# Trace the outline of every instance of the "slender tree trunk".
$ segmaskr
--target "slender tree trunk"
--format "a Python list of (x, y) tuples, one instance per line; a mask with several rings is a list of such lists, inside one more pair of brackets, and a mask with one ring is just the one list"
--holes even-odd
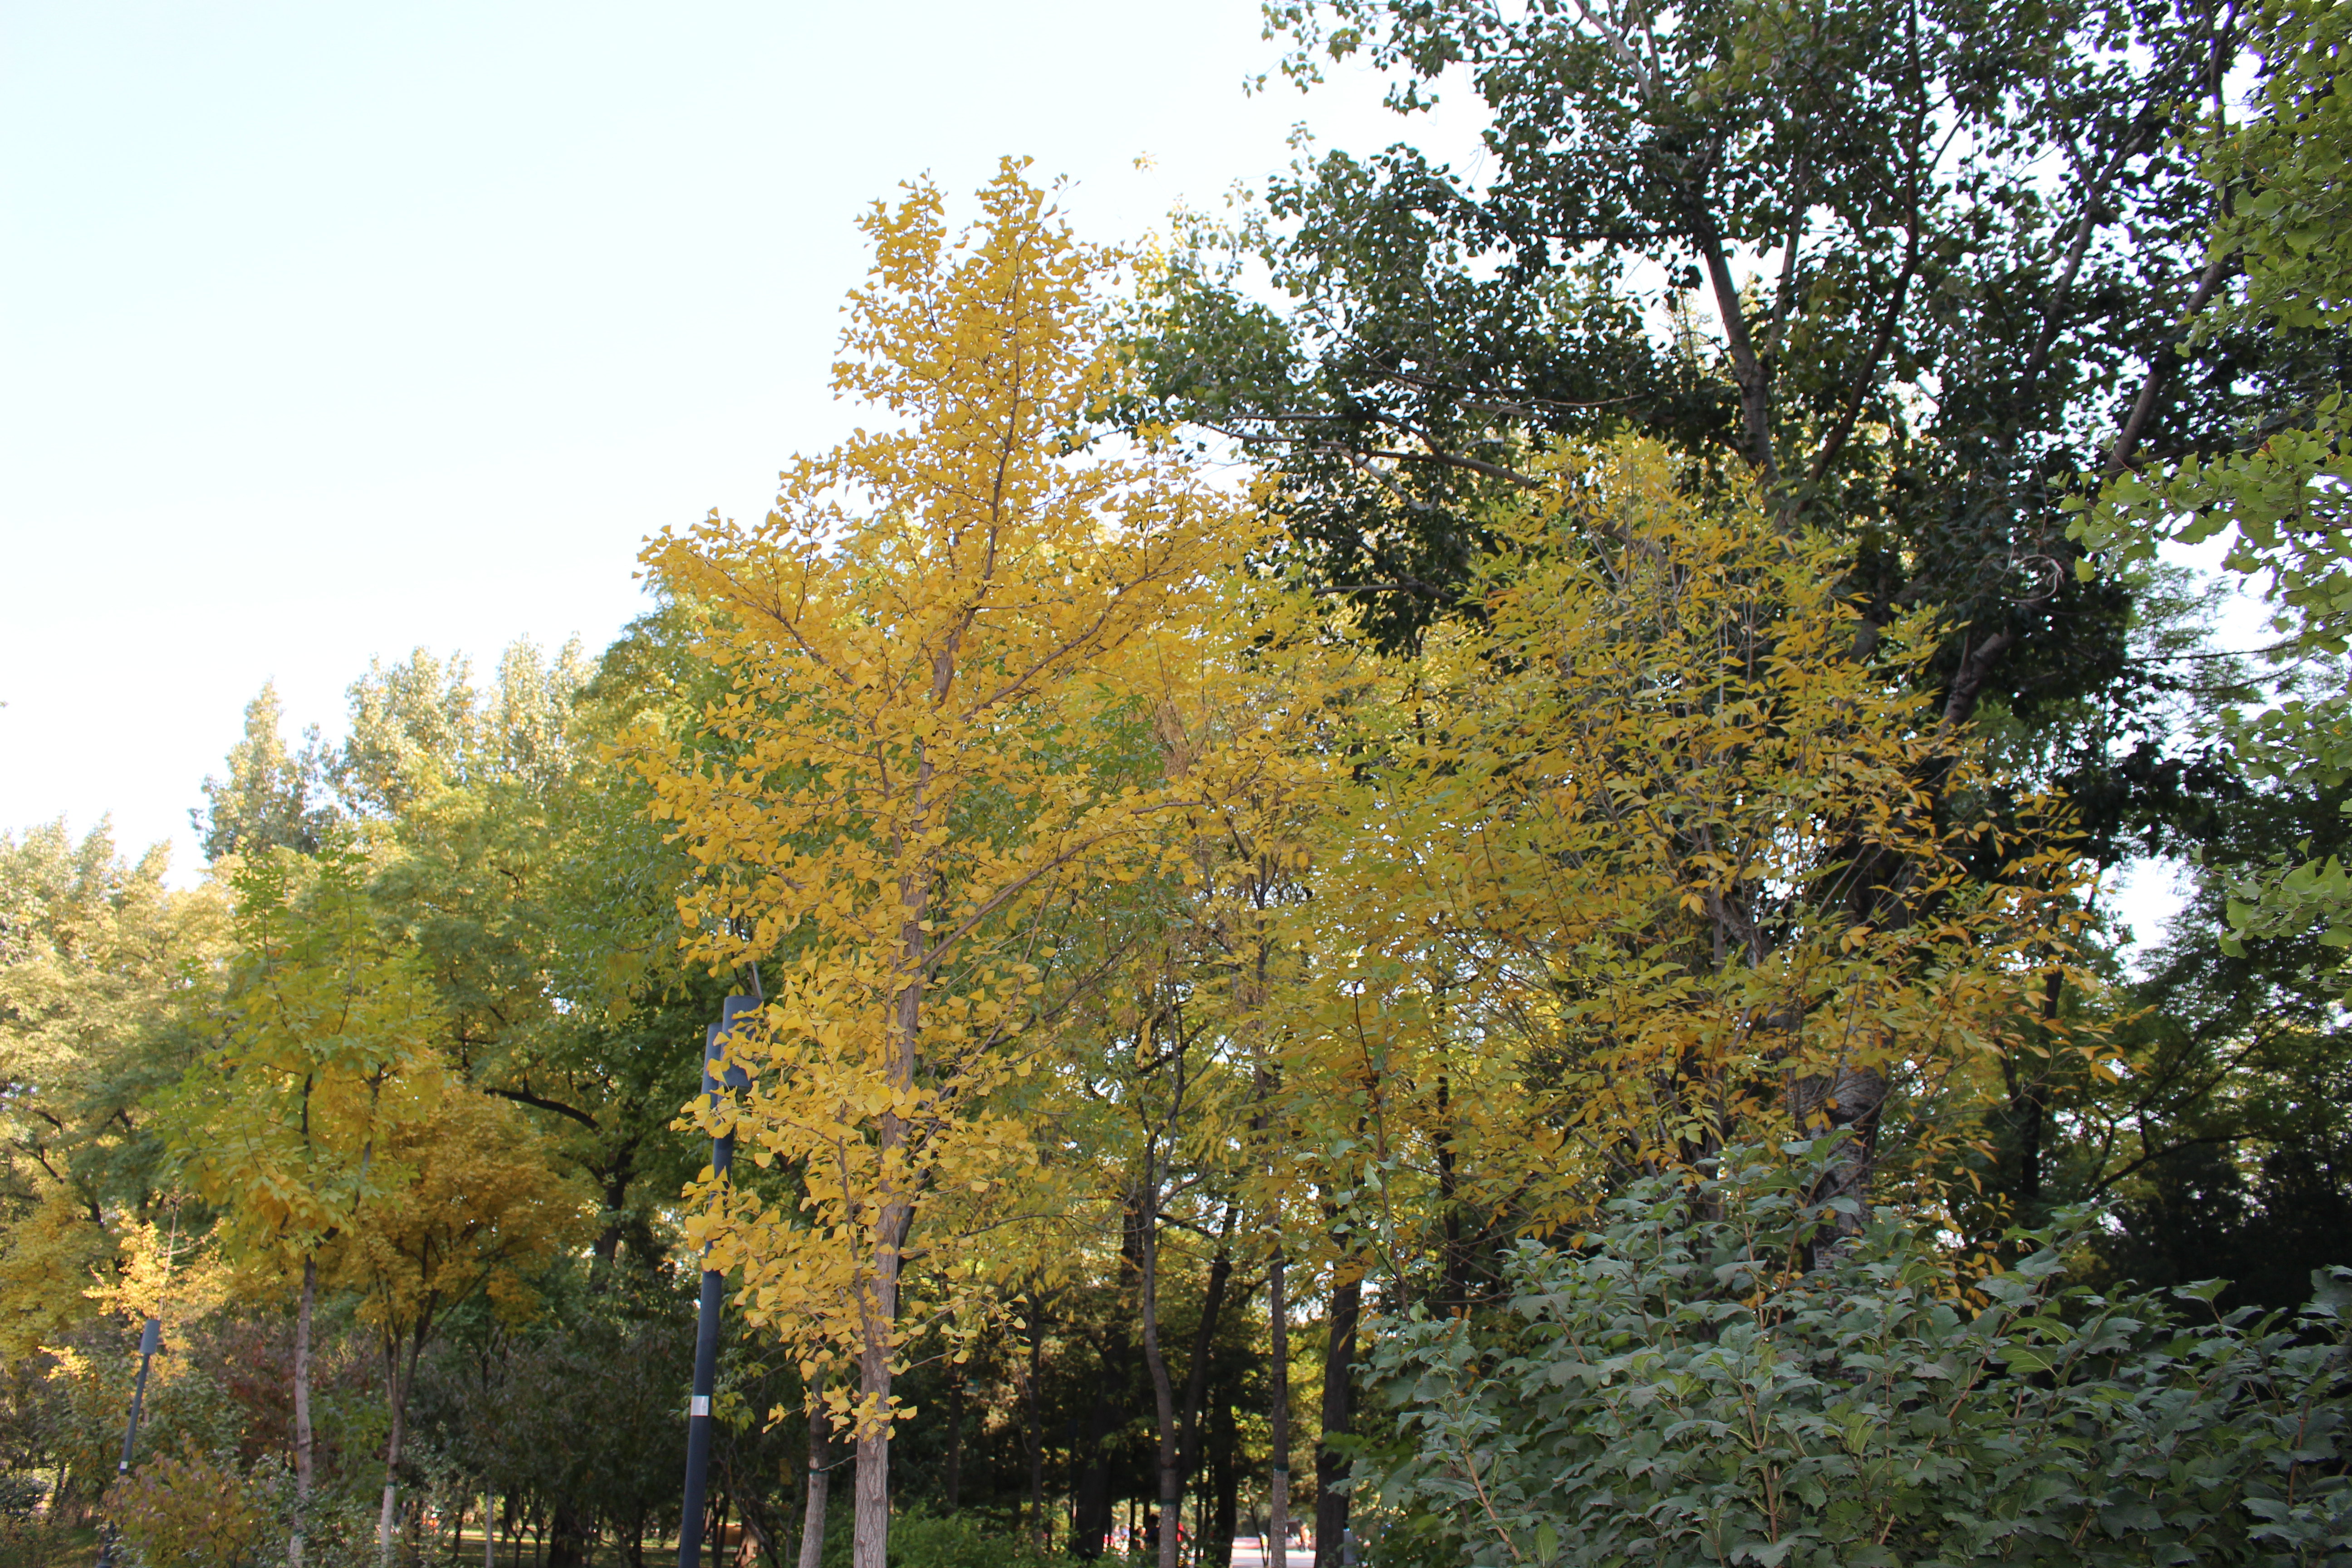
[(1352, 1432), (1353, 1398), (1352, 1372), (1361, 1294), (1361, 1280), (1350, 1280), (1333, 1288), (1329, 1313), (1329, 1338), (1323, 1381), (1320, 1442), (1318, 1453), (1315, 1560), (1318, 1568), (1339, 1568), (1349, 1520), (1349, 1499), (1342, 1488), (1349, 1474), (1349, 1462), (1330, 1446), (1332, 1439)]
[(950, 1512), (956, 1511), (959, 1506), (964, 1416), (965, 1392), (963, 1368), (960, 1363), (951, 1362), (949, 1368), (950, 1381), (948, 1405), (949, 1432), (944, 1480), (946, 1508)]
[[(913, 1195), (903, 1184), (909, 1131), (896, 1112), (885, 1111), (877, 1121), (877, 1167), (883, 1174), (871, 1275), (860, 1300), (860, 1411), (855, 1431), (856, 1458), (853, 1521), (852, 1568), (887, 1568), (889, 1496), (890, 1405), (901, 1257), (913, 1217)], [(919, 1057), (921, 1007), (925, 979), (920, 960), (930, 941), (925, 930), (933, 868), (927, 861), (901, 874), (898, 886), (902, 918), (886, 1076), (891, 1090), (903, 1095), (914, 1086)], [(911, 833), (920, 836), (934, 765), (926, 757), (917, 767)], [(934, 700), (943, 699), (954, 675), (951, 651), (935, 673)]]
[(1115, 1324), (1094, 1344), (1099, 1370), (1088, 1399), (1081, 1443), (1082, 1460), (1073, 1456), (1074, 1482), (1077, 1494), (1074, 1509), (1075, 1530), (1070, 1550), (1088, 1561), (1100, 1555), (1118, 1521), (1108, 1459), (1103, 1447), (1106, 1436), (1121, 1424), (1129, 1384), (1128, 1342)]
[(1046, 1551), (1049, 1531), (1044, 1510), (1045, 1494), (1042, 1398), (1042, 1352), (1044, 1328), (1042, 1309), (1033, 1300), (1024, 1321), (1027, 1360), (1019, 1378), (1024, 1412), (1024, 1447), (1028, 1473), (1028, 1512), (1033, 1538), (1041, 1552)]
[(1443, 1228), (1440, 1310), (1467, 1316), (1468, 1268), (1462, 1230), (1462, 1218), (1454, 1125), (1451, 1114), (1450, 1084), (1446, 1075), (1438, 1076), (1436, 1098), (1441, 1135), (1437, 1149), (1438, 1197)]
[[(858, 1367), (861, 1408), (854, 1433), (856, 1458), (854, 1497), (852, 1568), (886, 1568), (889, 1505), (890, 1405), (901, 1246), (912, 1212), (911, 1203), (895, 1198), (884, 1205), (869, 1283), (860, 1302), (861, 1331)], [(885, 1114), (880, 1144), (881, 1163), (887, 1169), (905, 1144), (904, 1127), (895, 1115)]]
[(496, 1546), (498, 1531), (498, 1516), (495, 1494), (487, 1489), (483, 1495), (483, 1568), (496, 1568)]
[(1230, 1568), (1238, 1520), (1238, 1494), (1239, 1485), (1238, 1440), (1232, 1387), (1229, 1384), (1216, 1401), (1209, 1470), (1214, 1510), (1212, 1525), (1203, 1541), (1211, 1568)]
[(389, 1566), (392, 1560), (397, 1489), (396, 1471), (404, 1439), (404, 1412), (396, 1401), (393, 1410), (391, 1428), (385, 1450), (387, 1472), (383, 1486), (379, 1522), (379, 1556), (382, 1563)]
[(405, 1405), (420, 1345), (414, 1346), (404, 1369), (400, 1345), (396, 1341), (388, 1347), (385, 1360), (388, 1381), (387, 1393), (391, 1420), (385, 1452), (386, 1469), (379, 1523), (379, 1553), (381, 1562), (388, 1568), (392, 1560), (397, 1493), (397, 1468), (401, 1458), (404, 1436)]
[(314, 1258), (306, 1254), (303, 1262), (302, 1284), (299, 1301), (294, 1350), (294, 1432), (296, 1489), (295, 1519), (289, 1541), (289, 1568), (303, 1568), (305, 1534), (314, 1479), (314, 1435), (310, 1407), (310, 1348), (315, 1309), (317, 1275)]
[(1154, 1395), (1157, 1436), (1158, 1559), (1160, 1568), (1178, 1568), (1177, 1528), (1181, 1517), (1181, 1495), (1180, 1438), (1176, 1395), (1159, 1332), (1156, 1193), (1150, 1193), (1140, 1206), (1139, 1255), (1141, 1282), (1140, 1328), (1146, 1361)]
[(816, 1392), (821, 1396), (812, 1402), (808, 1428), (808, 1468), (806, 1498), (797, 1568), (820, 1568), (824, 1530), (829, 1473), (826, 1462), (830, 1423), (822, 1397), (822, 1384)]
[(1230, 1239), (1238, 1217), (1238, 1205), (1228, 1205), (1221, 1228), (1218, 1247), (1213, 1258), (1204, 1292), (1202, 1313), (1193, 1339), (1182, 1407), (1179, 1453), (1179, 1479), (1181, 1486), (1195, 1473), (1200, 1449), (1201, 1415), (1207, 1387), (1213, 1338), (1231, 1273)]
[(1289, 1522), (1289, 1463), (1291, 1446), (1289, 1414), (1289, 1346), (1284, 1255), (1278, 1241), (1266, 1268), (1269, 1323), (1268, 1413), (1271, 1456), (1268, 1482), (1270, 1545), (1268, 1561), (1276, 1568), (1287, 1568), (1286, 1540)]

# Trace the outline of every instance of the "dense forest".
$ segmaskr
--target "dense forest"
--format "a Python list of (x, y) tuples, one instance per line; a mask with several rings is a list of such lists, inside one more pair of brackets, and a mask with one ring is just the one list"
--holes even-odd
[[(1263, 1562), (1269, 1539), (1319, 1564), (2352, 1563), (2352, 110), (2337, 89), (2352, 11), (2320, 0), (1712, 0), (1691, 6), (1310, 0), (1267, 8), (1281, 78), (1381, 72), (1403, 139), (1375, 155), (1312, 152), (1223, 215), (1186, 212), (1146, 251), (1091, 244), (1018, 160), (971, 199), (919, 181), (873, 209), (834, 384), (866, 426), (786, 467), (767, 517), (678, 522), (646, 542), (650, 609), (603, 651), (514, 645), (489, 669), (422, 650), (354, 672), (343, 733), (291, 735), (268, 688), (195, 798), (203, 875), (58, 823), (0, 835), (0, 1554), (48, 1565), (585, 1564), (707, 1550), (713, 1566)], [(2149, 858), (2181, 865), (2189, 901), (2161, 933), (2116, 919), (2117, 875)], [(1440, 93), (1482, 117), (1475, 171), (1436, 163), (1411, 136)], [(2268, 606), (2259, 640), (2214, 630), (2237, 592)], [(709, 1443), (702, 1512), (681, 1518), (690, 1434)], [(723, 1323), (709, 1384), (695, 1374), (702, 1304)], [(2164, 548), (2221, 539), (2217, 576)]]

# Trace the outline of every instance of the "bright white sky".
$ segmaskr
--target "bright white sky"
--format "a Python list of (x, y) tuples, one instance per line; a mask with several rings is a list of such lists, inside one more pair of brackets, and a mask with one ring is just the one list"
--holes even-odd
[(1363, 78), (1315, 95), (1244, 96), (1243, 77), (1275, 66), (1253, 0), (1198, 0), (1182, 6), (1080, 0), (821, 6), (803, 0), (688, 0), (666, 6), (415, 0), (392, 5), (0, 0), (0, 831), (65, 816), (78, 834), (109, 813), (126, 847), (171, 838), (180, 881), (198, 869), (186, 812), (239, 731), (243, 705), (275, 678), (291, 722), (341, 730), (344, 689), (375, 655), (469, 651), (482, 668), (516, 636), (601, 646), (641, 607), (632, 563), (641, 538), (666, 523), (764, 510), (786, 457), (829, 444), (849, 423), (824, 386), (843, 296), (865, 269), (855, 215), (918, 172), (968, 193), (1010, 152), (1078, 182), (1066, 204), (1089, 238), (1129, 239), (1288, 163), (1287, 132), (1304, 117), (1328, 143), (1383, 145), (1400, 132)]

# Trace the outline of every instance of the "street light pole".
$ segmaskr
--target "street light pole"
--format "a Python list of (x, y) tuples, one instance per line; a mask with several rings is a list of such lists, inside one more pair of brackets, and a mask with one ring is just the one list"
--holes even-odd
[[(697, 1343), (689, 1415), (688, 1452), (678, 1559), (679, 1568), (698, 1568), (712, 1426), (711, 1402), (714, 1390), (724, 1278), (721, 1272), (705, 1267), (701, 1274)], [(730, 995), (722, 1003), (722, 1020), (707, 1032), (702, 1082), (706, 1101), (714, 1100), (719, 1092), (749, 1087), (748, 1069), (732, 1064), (714, 1075), (737, 1017), (754, 1011), (762, 1004), (757, 996)], [(731, 1131), (714, 1139), (711, 1163), (714, 1181), (725, 1181), (730, 1169), (734, 1141)]]
[[(144, 1320), (140, 1343), (141, 1365), (136, 1377), (125, 1436), (118, 1467), (118, 1477), (128, 1477), (133, 1455), (136, 1435), (143, 1405), (143, 1394), (152, 1359), (160, 1351), (161, 1324), (159, 1317), (150, 1316)], [(111, 1568), (120, 1532), (110, 1525), (103, 1548), (98, 1562), (98, 1568)]]

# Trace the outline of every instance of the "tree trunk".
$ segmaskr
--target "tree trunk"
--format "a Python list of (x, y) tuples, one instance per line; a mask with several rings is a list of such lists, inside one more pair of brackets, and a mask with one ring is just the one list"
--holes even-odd
[(1129, 1346), (1125, 1337), (1114, 1329), (1094, 1342), (1099, 1368), (1088, 1400), (1082, 1440), (1083, 1463), (1073, 1455), (1074, 1485), (1076, 1492), (1072, 1554), (1089, 1561), (1100, 1555), (1117, 1523), (1108, 1455), (1104, 1452), (1104, 1438), (1122, 1422), (1129, 1377)]
[(548, 1568), (584, 1568), (587, 1559), (588, 1521), (583, 1520), (577, 1500), (568, 1496), (556, 1500), (551, 1523)]
[(1044, 1322), (1042, 1309), (1033, 1300), (1025, 1318), (1026, 1362), (1019, 1378), (1024, 1414), (1024, 1447), (1028, 1473), (1028, 1513), (1032, 1535), (1040, 1552), (1047, 1551), (1048, 1529), (1044, 1510), (1044, 1450), (1041, 1378)]
[(1349, 1498), (1341, 1489), (1349, 1475), (1349, 1460), (1330, 1447), (1331, 1439), (1352, 1432), (1352, 1369), (1362, 1286), (1358, 1279), (1333, 1287), (1329, 1314), (1329, 1339), (1323, 1380), (1320, 1441), (1317, 1457), (1317, 1482), (1315, 1561), (1317, 1568), (1339, 1568), (1349, 1518)]
[(498, 1531), (498, 1514), (496, 1510), (496, 1496), (487, 1489), (483, 1495), (483, 1510), (482, 1520), (484, 1538), (483, 1568), (497, 1568), (495, 1552)]
[(1289, 1352), (1284, 1255), (1278, 1242), (1268, 1263), (1267, 1284), (1269, 1320), (1268, 1416), (1271, 1456), (1268, 1482), (1270, 1542), (1268, 1562), (1275, 1568), (1287, 1568), (1286, 1538), (1289, 1522), (1288, 1479), (1291, 1441), (1289, 1416)]
[(1178, 1459), (1180, 1488), (1195, 1473), (1200, 1448), (1201, 1413), (1206, 1393), (1214, 1333), (1231, 1272), (1230, 1239), (1238, 1217), (1238, 1205), (1229, 1204), (1221, 1227), (1218, 1248), (1213, 1258), (1205, 1288), (1201, 1317), (1193, 1339), (1183, 1402)]
[(379, 1561), (388, 1568), (392, 1561), (397, 1487), (397, 1469), (404, 1446), (405, 1405), (417, 1358), (413, 1350), (404, 1369), (400, 1344), (395, 1342), (387, 1346), (386, 1363), (391, 1426), (385, 1449), (386, 1467), (379, 1523)]
[(1443, 1229), (1441, 1279), (1439, 1307), (1441, 1311), (1467, 1316), (1468, 1267), (1464, 1237), (1449, 1077), (1440, 1074), (1436, 1087), (1436, 1102), (1441, 1129), (1437, 1150), (1437, 1193)]
[(944, 1482), (946, 1509), (950, 1512), (956, 1511), (959, 1506), (965, 1396), (963, 1368), (961, 1363), (951, 1361), (949, 1368), (950, 1383), (948, 1404), (949, 1434)]
[[(890, 1408), (900, 1243), (913, 1211), (904, 1199), (886, 1204), (873, 1259), (873, 1275), (861, 1304), (861, 1339), (858, 1363), (861, 1410), (855, 1427), (856, 1461), (852, 1568), (886, 1568), (889, 1505)], [(885, 1115), (883, 1162), (905, 1139), (895, 1116)]]
[(1139, 1255), (1140, 1266), (1140, 1326), (1145, 1357), (1154, 1395), (1157, 1440), (1157, 1561), (1160, 1568), (1178, 1568), (1177, 1531), (1181, 1514), (1181, 1454), (1176, 1396), (1159, 1333), (1156, 1202), (1140, 1205)]
[(317, 1275), (314, 1258), (306, 1254), (303, 1262), (302, 1284), (299, 1301), (293, 1362), (294, 1439), (296, 1482), (295, 1519), (289, 1541), (289, 1568), (303, 1568), (305, 1533), (314, 1479), (314, 1434), (310, 1407), (310, 1345), (315, 1310)]
[(824, 1529), (829, 1475), (826, 1461), (830, 1421), (822, 1399), (823, 1387), (820, 1384), (811, 1405), (808, 1430), (808, 1467), (806, 1500), (797, 1568), (820, 1568)]
[(1211, 1453), (1214, 1510), (1212, 1525), (1204, 1542), (1211, 1568), (1229, 1568), (1238, 1523), (1238, 1491), (1239, 1488), (1238, 1439), (1231, 1385), (1227, 1386), (1217, 1404)]
[[(890, 1184), (908, 1144), (908, 1128), (896, 1112), (885, 1110), (877, 1122), (877, 1169), (884, 1173), (869, 1280), (860, 1295), (859, 1413), (855, 1427), (856, 1462), (852, 1568), (886, 1568), (889, 1510), (890, 1405), (901, 1258), (914, 1215), (913, 1194)], [(930, 942), (925, 930), (933, 868), (927, 862), (900, 875), (898, 889), (902, 911), (885, 1077), (895, 1094), (912, 1090), (919, 1060), (921, 1005), (926, 978), (920, 961)], [(912, 832), (921, 833), (934, 764), (926, 757), (916, 767)], [(954, 673), (950, 654), (935, 677), (934, 697), (943, 697)]]

